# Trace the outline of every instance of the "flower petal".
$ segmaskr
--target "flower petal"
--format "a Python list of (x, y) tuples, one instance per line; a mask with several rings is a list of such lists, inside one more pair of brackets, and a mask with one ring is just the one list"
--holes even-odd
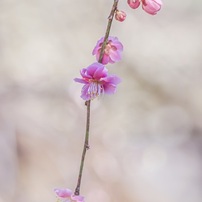
[(115, 51), (111, 50), (110, 53), (110, 57), (112, 61), (117, 62), (121, 60), (121, 53), (119, 51)]
[(73, 195), (72, 194), (71, 199), (76, 201), (77, 202), (84, 202), (84, 197), (79, 195)]
[(97, 63), (97, 67), (98, 67), (93, 76), (94, 79), (99, 80), (102, 78), (107, 76), (108, 71), (105, 67), (105, 66), (99, 63)]
[(91, 65), (86, 68), (88, 73), (88, 75), (90, 75), (93, 79), (94, 77), (94, 75), (97, 69), (103, 66), (99, 66), (102, 64), (96, 62), (96, 63), (91, 64)]
[(83, 68), (80, 72), (80, 73), (83, 78), (90, 79), (92, 78), (92, 76), (88, 74), (88, 72), (86, 68)]
[(69, 189), (60, 189), (56, 188), (55, 190), (54, 188), (54, 191), (58, 197), (64, 198), (68, 198), (71, 197), (72, 193), (73, 192)]
[(98, 54), (96, 53), (100, 50), (98, 49), (101, 49), (102, 44), (104, 40), (104, 37), (102, 37), (102, 38), (98, 40), (95, 47), (92, 52), (93, 55)]
[(74, 81), (80, 83), (87, 84), (88, 82), (86, 80), (78, 78), (75, 78)]
[(102, 64), (108, 64), (110, 60), (110, 59), (109, 55), (105, 54), (104, 53), (102, 60)]
[(111, 75), (107, 77), (102, 79), (104, 81), (107, 83), (111, 83), (116, 85), (120, 83), (121, 81), (122, 80), (118, 77), (114, 75)]
[(104, 89), (104, 92), (107, 94), (114, 94), (116, 91), (116, 85), (109, 83), (107, 83), (103, 85)]
[(90, 84), (87, 84), (83, 86), (81, 92), (81, 98), (87, 101), (91, 99), (90, 94), (87, 92), (89, 92), (89, 88)]

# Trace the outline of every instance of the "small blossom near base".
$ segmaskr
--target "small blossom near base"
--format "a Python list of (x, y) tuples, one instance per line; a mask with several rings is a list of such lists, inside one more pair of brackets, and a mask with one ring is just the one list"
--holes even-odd
[[(117, 37), (108, 36), (108, 41), (105, 48), (103, 57), (101, 63), (104, 64), (113, 63), (117, 62), (121, 60), (121, 54), (123, 50), (123, 46), (121, 42), (119, 41)], [(99, 40), (98, 40), (96, 45), (94, 49), (93, 50), (92, 54), (95, 55), (96, 55), (96, 60), (99, 61), (100, 54), (103, 42), (104, 42), (104, 37), (103, 37)]]
[(120, 83), (121, 81), (122, 80), (118, 77), (114, 75), (108, 75), (108, 71), (106, 67), (100, 63), (93, 63), (93, 64), (87, 67), (88, 68), (83, 68), (80, 72), (82, 78), (75, 78), (74, 81), (84, 84), (84, 85), (81, 92), (81, 98), (87, 101), (90, 100), (92, 100), (97, 97), (103, 94), (111, 94), (115, 93), (116, 89), (116, 85)]
[(59, 201), (64, 202), (84, 202), (84, 197), (79, 195), (74, 195), (72, 191), (69, 189), (54, 189), (55, 192), (59, 200)]

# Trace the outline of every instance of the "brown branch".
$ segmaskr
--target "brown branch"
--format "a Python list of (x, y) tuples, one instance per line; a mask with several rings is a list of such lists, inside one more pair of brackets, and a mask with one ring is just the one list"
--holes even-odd
[[(74, 194), (76, 195), (80, 195), (80, 191), (82, 175), (83, 171), (84, 163), (87, 149), (89, 149), (89, 137), (90, 119), (90, 105), (91, 101), (89, 100), (90, 101), (86, 101), (85, 104), (87, 107), (87, 114), (86, 129), (84, 145), (82, 154), (80, 166), (78, 179), (76, 188)], [(114, 0), (114, 3), (111, 10), (110, 14), (108, 18), (108, 24), (107, 26), (105, 35), (103, 43), (101, 49), (100, 56), (98, 62), (101, 63), (103, 58), (105, 48), (108, 41), (109, 34), (110, 32), (113, 19), (115, 13), (117, 9), (118, 1), (120, 0)]]

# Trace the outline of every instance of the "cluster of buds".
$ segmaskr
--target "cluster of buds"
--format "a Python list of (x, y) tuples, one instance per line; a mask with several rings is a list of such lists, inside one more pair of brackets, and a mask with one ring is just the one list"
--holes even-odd
[(162, 3), (162, 1), (160, 0), (129, 0), (127, 1), (129, 6), (133, 9), (135, 9), (139, 7), (142, 2), (142, 7), (144, 11), (152, 15), (158, 14), (156, 13), (161, 9)]
[[(96, 57), (97, 62), (92, 64), (88, 67), (84, 68), (80, 71), (81, 78), (75, 78), (74, 81), (84, 84), (84, 85), (81, 91), (81, 98), (85, 100), (85, 101), (92, 100), (97, 97), (103, 94), (111, 94), (115, 93), (117, 84), (120, 84), (121, 79), (114, 75), (108, 75), (108, 70), (104, 65), (117, 62), (121, 60), (121, 55), (123, 50), (123, 46), (121, 42), (115, 37), (109, 36), (105, 47), (101, 62), (99, 60), (103, 43), (104, 41), (104, 37), (97, 41), (96, 45), (92, 52)], [(139, 7), (142, 2), (142, 7), (148, 14), (155, 15), (161, 8), (162, 3), (161, 0), (128, 0), (128, 5), (134, 9)], [(126, 12), (116, 9), (115, 14), (115, 19), (123, 23), (126, 17)]]
[[(138, 8), (142, 3), (142, 9), (149, 14), (153, 15), (157, 14), (157, 12), (161, 9), (162, 3), (162, 1), (160, 0), (127, 0), (128, 5), (133, 9), (134, 9)], [(122, 22), (126, 19), (126, 13), (124, 11), (116, 10), (115, 17), (116, 20)]]

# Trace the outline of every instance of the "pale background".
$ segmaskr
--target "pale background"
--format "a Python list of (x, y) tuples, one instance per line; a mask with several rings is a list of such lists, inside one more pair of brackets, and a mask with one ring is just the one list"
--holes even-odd
[[(127, 20), (122, 23), (114, 21), (111, 36), (117, 36), (124, 46), (123, 60), (115, 65), (108, 65), (110, 73), (116, 74), (122, 78), (122, 82), (118, 87), (117, 93), (113, 96), (106, 96), (92, 102), (90, 144), (92, 148), (88, 151), (82, 184), (81, 194), (86, 197), (86, 202), (120, 202), (124, 201), (135, 202), (202, 202), (202, 43), (202, 0), (175, 0), (165, 1), (162, 9), (156, 16), (152, 16), (139, 9), (133, 10), (127, 5), (126, 0), (121, 0), (119, 6), (120, 10), (124, 10), (127, 14)], [(80, 98), (81, 85), (73, 82), (73, 78), (79, 76), (79, 70), (89, 65), (96, 60), (91, 53), (98, 39), (104, 35), (108, 16), (113, 0), (101, 0), (73, 1), (67, 0), (0, 0), (0, 202), (56, 202), (54, 187), (62, 187), (75, 188), (83, 142), (86, 116), (84, 103)]]

